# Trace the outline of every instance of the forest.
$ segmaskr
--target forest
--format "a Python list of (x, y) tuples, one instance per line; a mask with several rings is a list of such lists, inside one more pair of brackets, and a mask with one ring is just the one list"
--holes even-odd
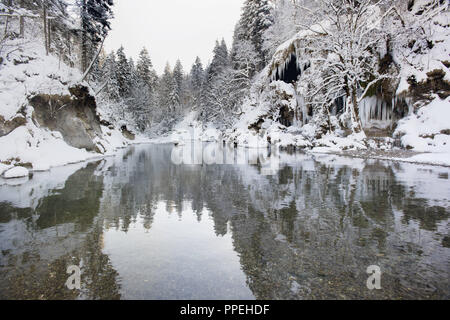
[[(73, 94), (75, 85), (83, 87), (95, 103), (95, 116), (99, 118), (94, 135), (88, 129), (89, 143), (71, 143), (74, 135), (61, 129), (64, 140), (72, 146), (94, 145), (85, 150), (103, 153), (128, 143), (128, 138), (137, 136), (152, 139), (164, 137), (180, 140), (192, 127), (201, 133), (195, 135), (206, 141), (222, 141), (237, 146), (263, 148), (273, 145), (296, 150), (307, 150), (331, 152), (404, 149), (442, 154), (424, 159), (441, 164), (450, 144), (448, 132), (449, 60), (449, 19), (448, 2), (444, 0), (412, 0), (408, 1), (368, 0), (245, 0), (230, 44), (219, 38), (214, 45), (211, 61), (207, 62), (196, 59), (191, 66), (183, 66), (179, 60), (172, 67), (168, 62), (162, 74), (156, 74), (151, 57), (152, 48), (143, 47), (137, 60), (126, 55), (124, 47), (107, 53), (103, 44), (112, 26), (114, 0), (38, 0), (34, 1), (2, 0), (0, 8), (0, 22), (3, 30), (0, 46), (0, 65), (3, 83), (2, 129), (4, 137), (26, 123), (28, 102), (36, 110), (37, 99), (41, 108), (48, 107), (51, 118), (59, 113), (54, 110), (66, 105), (61, 95)], [(22, 69), (44, 69), (50, 64), (58, 63), (58, 71), (44, 80), (15, 76)], [(35, 97), (50, 94), (45, 86), (60, 87), (60, 97)], [(24, 86), (11, 95), (9, 80)], [(126, 136), (125, 141), (109, 138), (118, 130)], [(61, 121), (56, 119), (50, 129), (62, 127)], [(20, 157), (5, 153), (3, 161)], [(112, 131), (105, 135), (105, 127)]]

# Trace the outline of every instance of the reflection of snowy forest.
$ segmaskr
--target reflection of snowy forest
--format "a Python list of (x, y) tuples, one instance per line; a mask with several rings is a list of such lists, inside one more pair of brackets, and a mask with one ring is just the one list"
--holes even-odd
[[(119, 230), (121, 234), (133, 234), (136, 224), (149, 231), (153, 231), (157, 208), (165, 208), (163, 216), (158, 216), (159, 220), (178, 215), (181, 221), (187, 219), (191, 209), (199, 221), (211, 220), (215, 233), (219, 238), (230, 234), (251, 291), (256, 298), (267, 299), (330, 298), (385, 298), (446, 297), (448, 290), (446, 251), (449, 245), (447, 233), (448, 211), (448, 172), (447, 168), (429, 167), (423, 170), (412, 164), (392, 164), (380, 161), (349, 160), (335, 156), (301, 156), (282, 154), (280, 171), (274, 176), (262, 176), (258, 166), (177, 166), (166, 161), (172, 149), (166, 146), (148, 148), (142, 145), (96, 164), (78, 165), (55, 169), (52, 180), (44, 173), (36, 174), (35, 182), (30, 181), (22, 186), (2, 185), (0, 202), (7, 198), (9, 204), (2, 204), (3, 215), (0, 228), (8, 226), (9, 234), (1, 233), (1, 250), (6, 253), (3, 274), (15, 275), (10, 279), (20, 281), (13, 287), (2, 281), (2, 293), (8, 296), (22, 295), (11, 290), (34, 285), (20, 282), (21, 272), (30, 268), (41, 269), (40, 263), (51, 262), (52, 269), (70, 262), (73, 256), (82, 258), (92, 284), (85, 288), (86, 298), (118, 298), (117, 271), (123, 276), (134, 263), (126, 260), (127, 269), (115, 271), (109, 259), (100, 248), (106, 245), (108, 252), (108, 230)], [(372, 293), (360, 285), (366, 280), (365, 267), (375, 262), (384, 268), (383, 291)], [(18, 195), (21, 191), (33, 194), (27, 203)], [(187, 265), (183, 264), (175, 268), (180, 272), (191, 272)], [(40, 278), (52, 282), (51, 270)], [(99, 281), (108, 284), (101, 289), (98, 285)], [(56, 292), (49, 289), (47, 299)], [(64, 213), (58, 213), (63, 203)]]

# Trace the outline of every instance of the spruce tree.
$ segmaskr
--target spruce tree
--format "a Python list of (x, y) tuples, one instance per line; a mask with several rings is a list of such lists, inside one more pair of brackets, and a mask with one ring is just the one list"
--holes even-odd
[(157, 101), (156, 92), (158, 80), (158, 76), (153, 68), (152, 62), (147, 49), (143, 48), (140, 53), (138, 61), (136, 67), (136, 71), (137, 75), (140, 80), (144, 85), (143, 90), (146, 90), (148, 105), (149, 113), (154, 112)]
[(136, 68), (137, 75), (138, 75), (149, 87), (151, 83), (151, 79), (152, 75), (151, 74), (153, 67), (149, 54), (146, 48), (143, 48), (140, 53)]
[(125, 54), (123, 46), (121, 46), (117, 52), (117, 67), (116, 72), (119, 89), (120, 96), (123, 98), (127, 98), (130, 92), (131, 72), (129, 63)]
[(177, 105), (181, 105), (184, 97), (184, 73), (182, 65), (180, 60), (177, 60), (176, 64), (174, 68), (173, 74), (174, 84), (173, 82), (175, 92), (177, 97)]
[(160, 79), (158, 94), (159, 99), (160, 107), (163, 113), (172, 112), (174, 111), (171, 99), (173, 82), (173, 76), (171, 68), (168, 62)]
[(172, 116), (175, 116), (179, 110), (180, 104), (180, 96), (178, 90), (178, 86), (177, 81), (175, 77), (172, 77), (172, 82), (170, 86), (169, 97), (169, 102), (170, 108), (173, 112)]
[(119, 102), (120, 98), (119, 86), (117, 76), (117, 67), (116, 56), (113, 50), (107, 57), (103, 66), (103, 74), (105, 78), (106, 76), (107, 81), (106, 88), (103, 90), (106, 92), (107, 98), (111, 101), (115, 102)]
[(266, 62), (267, 56), (266, 58), (267, 53), (263, 49), (263, 37), (264, 33), (273, 23), (272, 10), (268, 0), (245, 0), (244, 6), (240, 21), (239, 22), (242, 32), (238, 36), (243, 40), (247, 40), (251, 41), (258, 55), (261, 62), (260, 69), (263, 67)]
[(207, 71), (207, 79), (208, 81), (212, 81), (225, 67), (229, 65), (228, 51), (227, 46), (224, 40), (220, 41), (222, 42), (216, 41), (215, 47), (213, 51), (213, 58), (211, 64), (208, 66)]
[(200, 100), (204, 84), (205, 74), (202, 63), (199, 57), (197, 57), (195, 62), (192, 67), (190, 74), (190, 86), (192, 93), (193, 100), (193, 104), (197, 106), (200, 104)]
[[(202, 98), (201, 111), (201, 119), (205, 122), (216, 119), (218, 114), (223, 115), (223, 111), (226, 107), (223, 102), (225, 101), (227, 97), (223, 96), (222, 86), (225, 85), (226, 79), (228, 79), (229, 71), (231, 69), (227, 46), (223, 39), (221, 42), (217, 41), (213, 53), (213, 58), (211, 63), (206, 70), (206, 81)], [(217, 99), (220, 98), (220, 103)]]
[(78, 0), (76, 2), (80, 9), (81, 26), (82, 36), (82, 70), (85, 71), (88, 66), (88, 61), (93, 55), (98, 44), (104, 39), (111, 28), (110, 21), (113, 16), (112, 10), (113, 0)]

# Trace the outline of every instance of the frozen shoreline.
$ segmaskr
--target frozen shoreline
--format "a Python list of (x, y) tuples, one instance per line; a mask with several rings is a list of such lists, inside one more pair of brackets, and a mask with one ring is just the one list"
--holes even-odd
[[(307, 151), (312, 154), (329, 154), (347, 157), (363, 159), (369, 159), (390, 161), (416, 164), (421, 165), (428, 165), (446, 167), (450, 167), (450, 153), (426, 153), (403, 150), (393, 150), (389, 151), (377, 150), (343, 151), (341, 152), (331, 151), (327, 152), (326, 150), (316, 151)], [(436, 159), (432, 158), (436, 157)]]
[[(390, 161), (416, 164), (421, 165), (428, 165), (446, 167), (450, 167), (450, 153), (442, 152), (444, 153), (432, 152), (419, 152), (412, 150), (397, 149), (391, 150), (378, 150), (374, 149), (362, 150), (339, 151), (329, 148), (314, 148), (311, 150), (301, 150), (293, 151), (293, 153), (322, 154), (328, 154), (346, 157), (364, 159), (369, 159)], [(159, 138), (150, 139), (150, 144), (166, 144), (178, 142), (184, 145), (188, 141), (208, 142), (201, 139), (194, 139), (184, 140), (175, 134)], [(249, 146), (238, 146), (244, 148), (254, 148)], [(264, 146), (256, 149), (266, 149), (268, 146)]]
[(27, 168), (23, 166), (19, 165), (8, 165), (0, 162), (0, 180), (11, 180), (18, 179), (14, 177), (8, 178), (4, 177), (4, 174), (10, 170), (16, 168), (24, 168), (28, 169), (29, 173), (48, 172), (55, 168), (59, 168), (68, 166), (73, 165), (87, 163), (100, 160), (111, 157), (114, 157), (119, 151), (135, 145), (146, 144), (152, 144), (152, 142), (146, 138), (142, 137), (136, 137), (135, 141), (127, 140), (127, 146), (116, 146), (113, 150), (103, 154), (88, 152), (82, 149), (77, 149), (69, 146), (69, 150), (73, 150), (78, 151), (83, 156), (76, 158), (71, 159), (67, 158), (62, 160), (55, 164), (50, 165), (40, 168)]

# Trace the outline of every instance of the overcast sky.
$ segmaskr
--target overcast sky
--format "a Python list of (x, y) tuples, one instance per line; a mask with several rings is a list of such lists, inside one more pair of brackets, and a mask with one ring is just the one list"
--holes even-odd
[(157, 72), (161, 74), (167, 61), (173, 66), (179, 57), (186, 71), (189, 71), (197, 55), (201, 58), (204, 65), (212, 59), (212, 52), (216, 39), (224, 38), (230, 47), (234, 27), (240, 16), (240, 11), (244, 0), (115, 0), (114, 12), (116, 16), (112, 22), (112, 29), (105, 44), (106, 51), (116, 50), (123, 44), (127, 55), (132, 56), (135, 60), (143, 46), (148, 49), (154, 66)]

